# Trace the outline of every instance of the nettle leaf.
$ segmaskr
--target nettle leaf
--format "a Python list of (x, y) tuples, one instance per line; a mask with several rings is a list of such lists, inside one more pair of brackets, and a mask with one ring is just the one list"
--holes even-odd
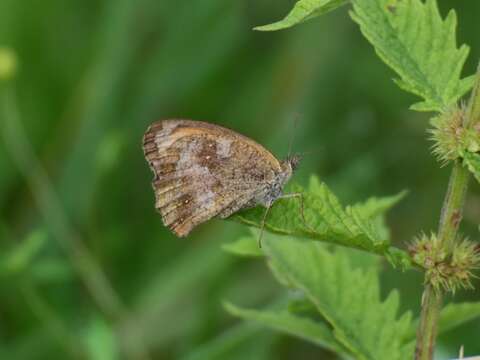
[[(400, 250), (392, 248), (387, 234), (382, 223), (375, 220), (382, 213), (398, 202), (404, 195), (404, 193), (391, 197), (379, 199), (374, 198), (369, 200), (365, 203), (352, 206), (343, 207), (337, 198), (328, 188), (316, 178), (312, 177), (307, 191), (298, 185), (293, 185), (289, 188), (289, 192), (303, 193), (303, 210), (305, 222), (302, 217), (302, 203), (299, 198), (280, 199), (275, 202), (268, 215), (265, 225), (265, 230), (279, 234), (308, 238), (323, 241), (354, 248), (386, 256), (393, 264), (408, 267), (410, 263), (409, 256)], [(265, 209), (260, 207), (237, 213), (233, 218), (251, 226), (261, 227), (263, 217)]]
[(375, 218), (385, 213), (405, 197), (408, 192), (407, 191), (403, 191), (399, 193), (400, 194), (380, 198), (376, 197), (372, 197), (368, 199), (364, 202), (353, 205), (360, 213), (367, 218)]
[[(442, 309), (440, 313), (438, 325), (438, 333), (441, 334), (464, 324), (465, 323), (480, 317), (480, 302), (466, 302), (462, 303), (453, 303), (449, 304)], [(413, 322), (406, 338), (412, 341), (415, 339), (419, 321)]]
[(470, 49), (465, 44), (457, 48), (456, 41), (456, 13), (451, 10), (445, 20), (442, 19), (435, 0), (428, 0), (424, 3), (419, 0), (352, 0), (353, 5), (352, 18), (358, 23), (363, 34), (371, 42), (380, 58), (401, 77), (395, 81), (401, 88), (423, 98), (423, 101), (413, 105), (412, 109), (419, 111), (443, 111), (453, 104), (473, 86), (473, 76), (461, 79), (461, 72)]
[(315, 242), (299, 241), (284, 237), (268, 238), (264, 242), (263, 248), (274, 274), (280, 282), (301, 291), (333, 329), (334, 338), (356, 359), (374, 360), (379, 359), (404, 359), (411, 358), (413, 353), (413, 343), (404, 341), (411, 326), (411, 313), (398, 317), (399, 301), (398, 293), (394, 290), (383, 302), (380, 297), (378, 271), (375, 266), (367, 270), (357, 267), (353, 267), (346, 252), (342, 251), (330, 252), (321, 244)]
[(335, 338), (330, 328), (325, 323), (308, 318), (296, 315), (285, 309), (279, 310), (256, 310), (240, 308), (230, 303), (225, 303), (224, 305), (227, 311), (236, 316), (246, 320), (254, 321), (272, 329), (283, 332), (287, 334), (295, 336), (310, 342), (339, 354), (347, 352)]
[(467, 302), (463, 303), (453, 303), (449, 304), (442, 309), (440, 313), (439, 324), (438, 323), (439, 332), (442, 333), (453, 329), (463, 324), (476, 318), (480, 317), (480, 302)]
[(348, 3), (350, 0), (301, 0), (296, 2), (293, 8), (287, 16), (280, 21), (267, 25), (255, 27), (254, 30), (265, 31), (274, 31), (288, 28), (329, 12)]
[(464, 151), (462, 154), (463, 161), (463, 165), (466, 166), (469, 170), (474, 176), (479, 183), (480, 181), (480, 154), (467, 151)]

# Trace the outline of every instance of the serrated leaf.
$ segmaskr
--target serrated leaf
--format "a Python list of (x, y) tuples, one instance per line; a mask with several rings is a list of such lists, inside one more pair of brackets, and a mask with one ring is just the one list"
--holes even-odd
[(390, 209), (403, 199), (407, 194), (409, 192), (404, 190), (398, 194), (392, 196), (382, 197), (380, 198), (376, 197), (372, 197), (368, 199), (364, 202), (353, 205), (364, 217), (369, 218), (375, 218), (381, 215)]
[[(366, 202), (360, 203), (354, 205), (361, 214), (367, 218), (371, 219), (371, 220), (376, 228), (376, 230), (380, 237), (386, 239), (390, 240), (391, 235), (390, 230), (386, 224), (385, 217), (385, 212), (386, 212), (395, 205), (407, 195), (408, 191), (403, 191), (398, 194), (391, 196), (379, 198), (375, 197), (369, 198)], [(389, 252), (395, 251), (392, 247)], [(405, 263), (406, 264), (410, 263), (409, 262), (408, 258)], [(393, 264), (397, 264), (394, 260)], [(404, 265), (407, 267), (410, 265)]]
[(435, 0), (428, 0), (424, 3), (419, 0), (352, 0), (353, 6), (352, 17), (360, 26), (361, 31), (374, 47), (380, 58), (401, 77), (395, 80), (399, 87), (423, 98), (423, 101), (413, 105), (412, 109), (419, 111), (443, 111), (453, 104), (473, 86), (473, 77), (461, 79), (461, 72), (469, 52), (469, 48), (465, 44), (457, 48), (456, 41), (456, 15), (454, 11), (450, 11), (447, 17), (443, 20), (440, 14)]
[(312, 319), (295, 315), (286, 310), (254, 310), (241, 308), (227, 302), (224, 306), (228, 312), (245, 320), (249, 320), (254, 321), (275, 330), (283, 332), (300, 338), (313, 343), (327, 349), (339, 354), (346, 353), (346, 350), (338, 342), (333, 335), (332, 330), (325, 324), (321, 322), (312, 320)]
[(463, 165), (466, 166), (469, 170), (474, 176), (477, 181), (480, 182), (480, 154), (467, 151), (462, 152), (463, 161)]
[[(303, 199), (303, 210), (305, 222), (302, 217), (302, 203), (299, 198), (278, 199), (272, 207), (265, 223), (265, 230), (279, 234), (303, 237), (355, 248), (383, 255), (392, 260), (400, 259), (401, 250), (395, 250), (395, 257), (390, 256), (391, 248), (388, 236), (380, 228), (378, 222), (371, 218), (383, 212), (400, 200), (403, 194), (383, 199), (375, 199), (366, 204), (343, 207), (337, 198), (327, 187), (316, 178), (312, 177), (307, 191), (297, 185), (292, 185), (289, 190), (296, 193), (302, 193)], [(263, 217), (265, 209), (259, 207), (236, 214), (233, 218), (252, 226), (261, 227)], [(402, 266), (408, 263), (409, 256), (404, 252), (400, 262)]]
[[(448, 331), (476, 318), (480, 317), (480, 302), (466, 302), (462, 303), (450, 303), (441, 310), (438, 325), (438, 333), (440, 334)], [(416, 330), (418, 326), (418, 321), (412, 323), (412, 325), (408, 333), (406, 340), (414, 340), (416, 335)]]
[(348, 3), (350, 0), (301, 0), (296, 2), (293, 8), (285, 18), (277, 22), (267, 25), (255, 27), (254, 30), (263, 31), (274, 31), (288, 28), (329, 12)]
[(373, 269), (365, 272), (359, 268), (355, 269), (350, 265), (348, 257), (343, 252), (331, 253), (315, 242), (301, 242), (286, 238), (278, 238), (273, 241), (265, 238), (264, 250), (270, 262), (275, 268), (275, 274), (280, 275), (282, 283), (286, 280), (296, 288), (302, 291), (334, 329), (334, 336), (343, 346), (349, 350), (354, 358), (362, 360), (391, 359), (391, 360), (412, 358), (413, 352), (412, 343), (406, 344), (402, 342), (411, 326), (411, 314), (407, 313), (398, 318), (399, 299), (396, 291), (391, 292), (387, 299), (382, 301), (380, 297), (378, 273)]

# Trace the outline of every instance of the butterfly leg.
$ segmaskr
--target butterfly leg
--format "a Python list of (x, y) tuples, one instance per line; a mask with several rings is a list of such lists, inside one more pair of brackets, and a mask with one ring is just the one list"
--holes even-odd
[(302, 219), (302, 220), (304, 224), (308, 230), (314, 233), (315, 231), (307, 222), (305, 217), (304, 210), (304, 200), (303, 193), (291, 193), (287, 194), (282, 194), (278, 199), (298, 198), (299, 198), (300, 202), (300, 211)]
[(269, 211), (272, 205), (271, 202), (266, 208), (261, 224), (260, 235), (259, 233), (258, 244), (259, 248), (261, 248), (261, 241), (263, 236), (265, 225), (266, 219)]

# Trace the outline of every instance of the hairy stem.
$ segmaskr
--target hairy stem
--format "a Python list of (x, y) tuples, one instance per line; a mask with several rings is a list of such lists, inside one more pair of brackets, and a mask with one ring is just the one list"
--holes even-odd
[[(438, 235), (438, 239), (447, 249), (452, 250), (456, 240), (459, 226), (462, 216), (468, 186), (469, 174), (468, 169), (462, 166), (460, 159), (454, 163), (441, 213)], [(415, 360), (430, 360), (433, 358), (434, 348), (437, 332), (437, 323), (442, 301), (442, 291), (434, 287), (426, 281), (424, 292), (422, 298), (422, 305), (420, 323), (417, 332), (417, 340), (415, 354)], [(480, 65), (476, 77), (476, 81), (472, 92), (463, 126), (469, 128), (476, 126), (480, 120)]]
[[(469, 173), (458, 161), (453, 167), (447, 192), (442, 210), (438, 233), (439, 241), (443, 242), (445, 246), (451, 249), (457, 236), (458, 227), (462, 217), (462, 211), (465, 200), (468, 183)], [(415, 355), (415, 359), (420, 360), (429, 360), (433, 358), (434, 348), (437, 331), (437, 323), (442, 301), (442, 293), (440, 289), (435, 289), (430, 283), (426, 283), (422, 299), (422, 305), (420, 323), (417, 333), (417, 341)]]
[(431, 284), (426, 284), (422, 298), (422, 309), (419, 327), (417, 331), (417, 342), (415, 352), (415, 359), (420, 360), (420, 359), (425, 360), (433, 358), (434, 348), (437, 331), (437, 323), (442, 300), (442, 294), (434, 289)]

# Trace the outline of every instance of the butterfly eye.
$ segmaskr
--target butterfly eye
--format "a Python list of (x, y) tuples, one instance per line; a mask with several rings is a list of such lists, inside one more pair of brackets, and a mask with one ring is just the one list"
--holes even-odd
[(291, 156), (286, 160), (290, 165), (292, 169), (292, 171), (295, 171), (298, 167), (301, 160), (301, 156), (297, 154), (292, 156)]

